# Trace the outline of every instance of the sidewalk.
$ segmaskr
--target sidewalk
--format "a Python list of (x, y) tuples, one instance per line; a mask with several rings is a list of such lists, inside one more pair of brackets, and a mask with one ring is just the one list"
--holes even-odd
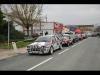
[(22, 48), (20, 48), (18, 49), (18, 53), (15, 53), (13, 49), (7, 50), (9, 49), (0, 49), (0, 60), (5, 59), (10, 57), (15, 56), (19, 54), (23, 54), (27, 52), (26, 47)]

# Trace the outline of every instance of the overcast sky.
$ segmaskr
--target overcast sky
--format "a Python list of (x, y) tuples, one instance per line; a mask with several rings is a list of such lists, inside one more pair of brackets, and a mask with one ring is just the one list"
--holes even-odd
[(48, 21), (55, 21), (60, 22), (66, 25), (69, 24), (100, 24), (100, 5), (98, 4), (44, 4), (43, 9), (43, 13), (42, 11), (43, 15), (46, 15), (47, 13)]

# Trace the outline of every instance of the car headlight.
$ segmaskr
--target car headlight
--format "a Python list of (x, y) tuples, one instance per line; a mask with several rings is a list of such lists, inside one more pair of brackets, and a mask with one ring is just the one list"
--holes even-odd
[(30, 48), (30, 46), (27, 46), (27, 48)]
[(29, 49), (34, 47), (31, 45), (26, 47), (29, 48)]

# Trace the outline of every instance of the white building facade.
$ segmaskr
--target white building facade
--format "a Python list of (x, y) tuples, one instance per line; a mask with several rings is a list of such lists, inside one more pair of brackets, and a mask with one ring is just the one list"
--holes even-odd
[[(54, 32), (54, 26), (62, 23), (54, 22), (40, 22), (42, 23), (38, 23), (33, 25), (33, 32), (32, 31), (30, 26), (29, 31), (29, 35), (31, 36), (32, 35), (31, 32), (33, 33), (39, 33), (37, 34), (43, 33), (44, 36), (46, 31), (47, 32), (49, 33), (47, 34), (53, 34)], [(18, 30), (22, 32), (26, 35), (27, 35), (27, 29), (19, 25), (15, 28)]]
[[(33, 26), (33, 33), (39, 33), (37, 34), (43, 33), (44, 36), (46, 31), (47, 32), (49, 33), (47, 34), (53, 34), (54, 32), (54, 28), (55, 24), (60, 24), (62, 23), (54, 22), (40, 22), (42, 23), (37, 23), (37, 24)], [(27, 34), (27, 29), (25, 28), (23, 28), (23, 32), (24, 32), (26, 36)], [(29, 29), (29, 35), (31, 35), (31, 26)]]

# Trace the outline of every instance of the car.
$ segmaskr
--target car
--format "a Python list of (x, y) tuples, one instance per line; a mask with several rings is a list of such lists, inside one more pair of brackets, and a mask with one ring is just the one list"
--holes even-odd
[(83, 39), (82, 34), (80, 33), (78, 33), (76, 34), (79, 40), (79, 41)]
[(64, 34), (69, 34), (70, 36), (73, 40), (73, 45), (76, 41), (77, 43), (77, 36), (74, 34), (76, 33), (71, 31)]
[(76, 32), (75, 35), (75, 43), (79, 41), (79, 36)]
[(87, 37), (91, 37), (92, 36), (92, 32), (86, 32)]
[(73, 44), (73, 40), (69, 34), (63, 34), (64, 38), (63, 36), (63, 40), (62, 45), (65, 46), (69, 46)]
[(82, 33), (82, 39), (86, 39), (87, 37), (86, 33)]
[(52, 35), (44, 35), (46, 36), (41, 36), (36, 39), (35, 42), (32, 43), (27, 46), (27, 50), (29, 55), (34, 54), (53, 54), (54, 51), (58, 49), (62, 49), (62, 46), (56, 36)]

